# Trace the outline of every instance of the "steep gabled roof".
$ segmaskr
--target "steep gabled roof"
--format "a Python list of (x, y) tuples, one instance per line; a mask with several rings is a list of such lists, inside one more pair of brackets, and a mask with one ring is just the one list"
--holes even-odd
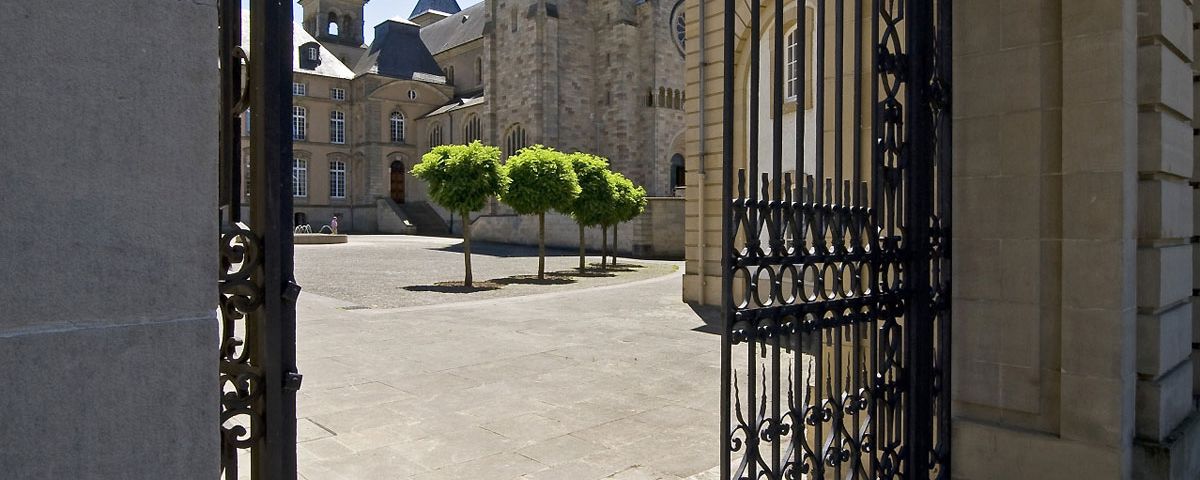
[(354, 69), (356, 75), (372, 73), (397, 78), (418, 80), (433, 83), (445, 83), (444, 74), (420, 38), (420, 27), (414, 23), (397, 17), (383, 22), (375, 27), (375, 37), (371, 45)]
[[(293, 52), (293, 71), (336, 78), (349, 79), (355, 78), (354, 72), (340, 61), (335, 55), (322, 45), (303, 29), (299, 23), (293, 25), (293, 49), (311, 43), (319, 45), (320, 63), (313, 69), (301, 68), (300, 52)], [(250, 51), (250, 19), (248, 10), (242, 10), (242, 34), (241, 45), (246, 51)]]
[(485, 21), (484, 2), (480, 2), (465, 9), (460, 12), (420, 29), (420, 36), (430, 52), (434, 55), (482, 37)]
[(419, 0), (408, 18), (411, 20), (428, 11), (436, 11), (448, 14), (454, 14), (460, 12), (461, 8), (456, 0)]

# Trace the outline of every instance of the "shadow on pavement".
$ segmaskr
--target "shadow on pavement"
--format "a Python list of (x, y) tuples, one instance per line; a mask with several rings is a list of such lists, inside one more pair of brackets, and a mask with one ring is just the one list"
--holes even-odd
[(416, 285), (401, 287), (406, 290), (417, 292), (427, 292), (457, 294), (465, 294), (500, 289), (502, 285), (493, 281), (473, 282), (472, 287), (467, 287), (460, 281), (455, 282), (440, 282), (433, 285)]
[(721, 325), (722, 321), (719, 307), (708, 305), (703, 305), (693, 302), (688, 302), (688, 304), (704, 324), (694, 328), (692, 330), (697, 332), (721, 335)]
[[(480, 255), (509, 258), (522, 257), (538, 257), (538, 250), (536, 246), (515, 245), (473, 241), (471, 247), (471, 255)], [(546, 257), (555, 257), (578, 256), (578, 251), (574, 252), (567, 250), (546, 248)], [(452, 245), (429, 248), (428, 250), (458, 253), (463, 253), (463, 242)]]

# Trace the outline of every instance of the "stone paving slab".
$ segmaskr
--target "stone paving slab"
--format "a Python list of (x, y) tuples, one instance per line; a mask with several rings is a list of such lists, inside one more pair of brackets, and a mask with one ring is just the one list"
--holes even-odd
[[(299, 395), (300, 434), (299, 457), (301, 474), (308, 480), (377, 479), (595, 480), (604, 479), (685, 479), (709, 470), (716, 462), (719, 377), (719, 337), (698, 331), (705, 323), (680, 299), (681, 275), (666, 268), (661, 276), (522, 295), (456, 302), (430, 309), (417, 303), (388, 309), (354, 310), (339, 308), (346, 300), (314, 294), (308, 284), (299, 302), (299, 366), (306, 379)], [(346, 281), (346, 277), (309, 278), (309, 283)]]

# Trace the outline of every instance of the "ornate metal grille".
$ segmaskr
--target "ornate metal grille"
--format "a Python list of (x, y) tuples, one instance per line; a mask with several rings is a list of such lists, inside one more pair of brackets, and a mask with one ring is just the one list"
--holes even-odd
[[(950, 0), (726, 0), (724, 16), (723, 247), (722, 416), (722, 479), (949, 479), (950, 197)], [(796, 27), (796, 54), (804, 72), (794, 98), (785, 98), (784, 33)]]
[[(220, 206), (219, 282), (221, 417), (222, 470), (225, 480), (238, 479), (241, 453), (246, 452), (251, 479), (295, 479), (297, 475), (295, 450), (296, 430), (295, 394), (301, 379), (295, 364), (295, 302), (300, 290), (293, 280), (291, 221), (292, 210), (290, 121), (291, 117), (292, 9), (287, 2), (250, 1), (249, 52), (242, 45), (242, 13), (240, 0), (219, 0), (220, 97)], [(249, 164), (245, 185), (249, 195), (248, 224), (242, 221), (243, 179), (241, 121), (248, 108), (255, 112), (255, 124), (250, 133)]]

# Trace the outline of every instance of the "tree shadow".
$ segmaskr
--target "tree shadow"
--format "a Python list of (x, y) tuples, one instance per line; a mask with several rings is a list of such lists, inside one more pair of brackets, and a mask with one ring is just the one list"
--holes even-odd
[(489, 280), (491, 282), (501, 285), (561, 285), (577, 283), (577, 281), (569, 277), (558, 272), (547, 272), (544, 278), (540, 279), (535, 275), (519, 275)]
[[(528, 257), (539, 257), (537, 245), (532, 246), (472, 241), (471, 249), (473, 255), (480, 255), (505, 258)], [(432, 247), (427, 250), (463, 253), (463, 242), (440, 247)], [(569, 250), (558, 249), (547, 247), (546, 252), (546, 257), (557, 257), (577, 255)]]
[(633, 272), (646, 267), (644, 265), (627, 263), (615, 264), (608, 264), (605, 268), (599, 263), (590, 263), (591, 270), (596, 270), (604, 272), (616, 272), (618, 273)]
[(432, 285), (415, 285), (400, 287), (405, 290), (416, 292), (428, 292), (454, 294), (466, 294), (500, 289), (503, 285), (494, 281), (489, 281), (473, 282), (472, 287), (466, 287), (462, 281), (454, 281), (450, 282), (438, 282)]

